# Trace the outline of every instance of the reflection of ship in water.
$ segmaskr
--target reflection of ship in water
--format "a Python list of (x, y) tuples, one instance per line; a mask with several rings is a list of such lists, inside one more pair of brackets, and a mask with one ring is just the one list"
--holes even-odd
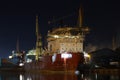
[(40, 74), (36, 73), (32, 74), (30, 73), (26, 73), (23, 77), (24, 80), (78, 80), (78, 76), (74, 74)]
[(120, 80), (120, 77), (118, 73), (118, 75), (112, 74), (113, 75), (107, 74), (107, 75), (94, 73), (88, 74), (78, 74), (80, 75), (71, 74), (67, 73), (69, 74), (58, 74), (60, 73), (55, 74), (51, 74), (45, 73), (47, 74), (36, 73), (32, 74), (34, 73), (22, 73), (8, 72), (0, 72), (0, 79), (3, 80)]
[(81, 8), (79, 11), (79, 22), (78, 26), (74, 27), (63, 27), (54, 29), (50, 31), (48, 31), (48, 36), (47, 40), (48, 44), (48, 49), (46, 51), (42, 52), (42, 45), (41, 36), (39, 35), (38, 26), (38, 16), (36, 16), (36, 34), (37, 38), (36, 45), (36, 50), (32, 52), (31, 50), (29, 54), (27, 54), (27, 60), (24, 67), (26, 71), (39, 71), (43, 70), (52, 71), (75, 71), (77, 68), (78, 64), (83, 64), (84, 62), (83, 48), (83, 44), (85, 36), (85, 34), (90, 30), (86, 27), (83, 27), (82, 23), (82, 19)]

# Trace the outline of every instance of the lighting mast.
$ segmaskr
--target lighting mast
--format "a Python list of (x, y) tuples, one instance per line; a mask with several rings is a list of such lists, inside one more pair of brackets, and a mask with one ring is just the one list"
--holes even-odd
[(39, 34), (39, 30), (38, 19), (38, 15), (36, 15), (36, 60), (38, 60), (39, 56), (40, 54), (41, 56), (42, 50), (42, 45), (41, 36)]

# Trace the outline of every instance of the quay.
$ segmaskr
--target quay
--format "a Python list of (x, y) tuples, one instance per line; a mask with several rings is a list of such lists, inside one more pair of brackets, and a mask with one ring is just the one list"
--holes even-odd
[(120, 69), (93, 69), (91, 70), (88, 71), (92, 73), (105, 74), (119, 74), (120, 73)]

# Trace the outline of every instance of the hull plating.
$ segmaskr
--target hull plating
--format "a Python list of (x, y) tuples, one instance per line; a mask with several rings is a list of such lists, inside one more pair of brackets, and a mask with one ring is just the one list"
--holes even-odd
[(26, 71), (75, 71), (77, 69), (78, 65), (78, 64), (82, 64), (84, 62), (84, 58), (82, 53), (65, 53), (67, 54), (62, 54), (48, 55), (41, 56), (40, 60), (31, 62), (29, 63), (25, 63), (25, 67), (24, 67)]

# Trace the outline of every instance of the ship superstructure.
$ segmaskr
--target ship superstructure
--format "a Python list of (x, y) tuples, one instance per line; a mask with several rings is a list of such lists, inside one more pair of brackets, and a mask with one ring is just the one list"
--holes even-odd
[(48, 48), (49, 52), (53, 53), (57, 53), (70, 52), (83, 52), (83, 46), (84, 40), (86, 33), (90, 32), (89, 31), (89, 28), (87, 27), (83, 27), (82, 22), (82, 9), (80, 9), (79, 12), (79, 16), (78, 20), (79, 24), (75, 27), (71, 27), (67, 26), (69, 27), (64, 27), (56, 28), (50, 31), (48, 31), (48, 39), (47, 37), (48, 44)]

